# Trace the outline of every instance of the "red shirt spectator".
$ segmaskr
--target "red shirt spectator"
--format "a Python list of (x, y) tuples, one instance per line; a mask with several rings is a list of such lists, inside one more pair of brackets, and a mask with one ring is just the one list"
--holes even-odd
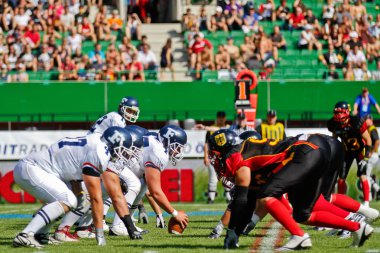
[(302, 12), (302, 9), (298, 7), (297, 6), (296, 12), (291, 13), (289, 20), (293, 27), (296, 28), (304, 24), (301, 24), (304, 22), (305, 18)]
[(195, 40), (192, 46), (191, 47), (192, 53), (198, 54), (202, 52), (203, 52), (204, 48), (207, 47), (210, 49), (214, 48), (213, 47), (210, 41), (206, 39), (202, 38), (198, 35), (196, 35), (194, 36)]
[(144, 71), (143, 73), (144, 69), (143, 65), (141, 62), (137, 61), (137, 56), (138, 55), (134, 54), (130, 57), (132, 57), (132, 62), (129, 63), (126, 67), (126, 68), (129, 72), (128, 76), (128, 80), (145, 80)]
[(68, 57), (67, 56), (64, 62), (63, 62), (61, 66), (61, 70), (66, 71), (72, 71), (76, 69), (76, 67), (73, 61)]
[(38, 27), (39, 26), (35, 25), (33, 26), (33, 30), (28, 30), (24, 33), (24, 37), (29, 44), (30, 42), (32, 49), (37, 48), (40, 44), (40, 35), (38, 31)]

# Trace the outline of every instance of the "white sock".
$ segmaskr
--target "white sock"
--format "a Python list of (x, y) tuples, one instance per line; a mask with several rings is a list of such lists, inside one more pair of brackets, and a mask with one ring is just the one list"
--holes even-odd
[(112, 225), (113, 226), (115, 226), (121, 223), (123, 223), (123, 222), (117, 214), (115, 213), (114, 219)]
[(59, 217), (65, 213), (63, 208), (59, 201), (55, 201), (45, 206), (39, 210), (35, 216), (25, 228), (22, 232), (24, 233), (28, 233), (30, 232), (35, 233), (40, 230), (45, 226), (53, 222)]
[(251, 219), (252, 222), (256, 225), (260, 220), (260, 218), (257, 214), (253, 213)]
[(58, 229), (61, 229), (67, 226), (71, 227), (72, 226), (86, 213), (87, 213), (90, 208), (90, 206), (84, 206), (84, 208), (79, 210), (78, 209), (74, 210), (71, 211), (64, 216), (62, 220), (60, 225), (59, 225)]
[(209, 194), (209, 199), (211, 200), (215, 200), (216, 192), (214, 191), (209, 191), (208, 196)]
[(379, 214), (379, 210), (378, 212), (377, 210), (361, 204), (357, 212), (367, 217), (368, 218), (372, 219), (376, 219)]
[(364, 201), (363, 205), (364, 203), (364, 206), (369, 207), (369, 201)]
[(103, 210), (103, 215), (106, 216), (109, 210), (112, 203), (111, 199), (109, 198), (104, 201)]

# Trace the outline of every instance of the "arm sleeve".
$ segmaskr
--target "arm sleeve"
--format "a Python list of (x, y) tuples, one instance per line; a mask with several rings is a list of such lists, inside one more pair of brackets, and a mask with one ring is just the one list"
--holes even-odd
[(371, 94), (370, 96), (369, 94), (370, 102), (372, 105), (376, 105), (377, 103), (377, 101), (375, 99)]

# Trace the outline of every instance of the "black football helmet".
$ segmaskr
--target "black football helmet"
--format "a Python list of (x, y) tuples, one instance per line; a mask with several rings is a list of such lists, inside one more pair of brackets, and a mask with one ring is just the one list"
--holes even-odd
[(242, 141), (247, 140), (249, 138), (258, 139), (262, 139), (262, 137), (257, 131), (253, 131), (254, 130), (250, 131), (246, 131), (240, 134), (239, 137)]
[(351, 109), (349, 104), (348, 103), (344, 101), (337, 102), (334, 108), (334, 121), (338, 122), (343, 125), (347, 123), (347, 119), (349, 118)]

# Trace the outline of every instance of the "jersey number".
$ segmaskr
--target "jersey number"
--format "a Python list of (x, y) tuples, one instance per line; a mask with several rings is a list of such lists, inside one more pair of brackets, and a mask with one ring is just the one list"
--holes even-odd
[(84, 138), (80, 138), (82, 139), (75, 139), (68, 141), (62, 141), (58, 142), (58, 147), (61, 148), (67, 146), (77, 146), (82, 147), (86, 145), (87, 144), (87, 140)]
[(104, 116), (98, 120), (96, 122), (92, 128), (90, 130), (91, 134), (92, 133), (95, 131), (96, 127), (96, 125), (100, 125), (106, 118), (107, 120), (107, 115)]

